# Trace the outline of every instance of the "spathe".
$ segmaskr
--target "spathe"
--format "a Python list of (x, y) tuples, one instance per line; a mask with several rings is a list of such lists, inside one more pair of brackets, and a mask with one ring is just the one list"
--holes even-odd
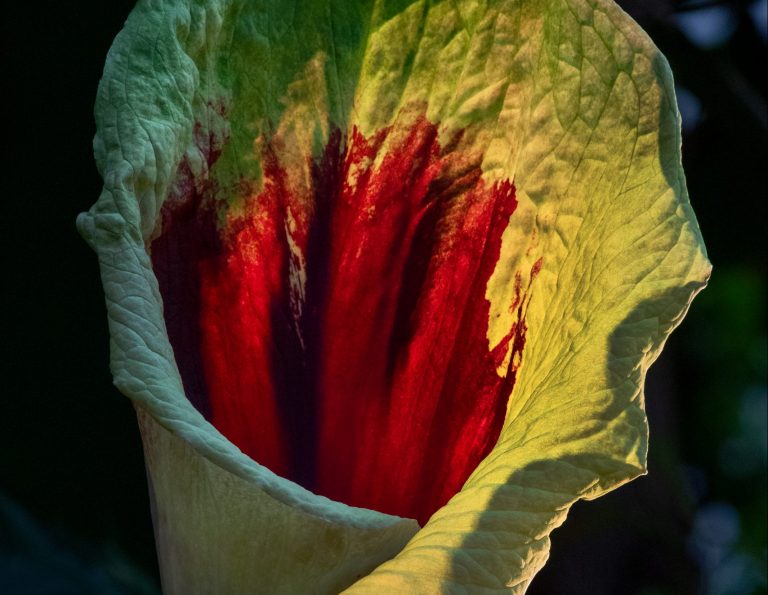
[[(557, 2), (362, 4), (339, 6), (317, 1), (299, 9), (245, 2), (140, 2), (110, 51), (97, 102), (96, 157), (105, 185), (98, 203), (77, 223), (99, 256), (108, 307), (115, 383), (137, 406), (152, 489), (163, 585), (166, 592), (335, 592), (344, 588), (372, 592), (429, 592), (452, 588), (523, 591), (547, 557), (550, 534), (578, 498), (594, 498), (644, 472), (647, 440), (642, 388), (646, 370), (708, 276), (709, 266), (685, 188), (679, 157), (679, 123), (668, 66), (644, 34), (613, 3)], [(515, 181), (517, 206), (502, 237), (498, 261), (483, 291), (490, 308), (486, 332), (490, 348), (498, 344), (516, 322), (515, 275), (525, 287), (537, 271), (535, 288), (526, 307), (527, 342), (498, 442), (462, 488), (420, 531), (414, 522), (329, 501), (275, 475), (244, 454), (197, 411), (187, 397), (167, 331), (161, 294), (148, 250), (162, 230), (161, 211), (185, 162), (196, 193), (212, 180), (229, 189), (244, 176), (258, 185), (265, 169), (254, 148), (269, 134), (285, 140), (283, 158), (297, 165), (287, 173), (299, 179), (308, 166), (304, 156), (317, 156), (335, 128), (372, 137), (416, 104), (439, 130), (443, 147), (462, 130), (462, 152), (478, 156), (484, 182)]]

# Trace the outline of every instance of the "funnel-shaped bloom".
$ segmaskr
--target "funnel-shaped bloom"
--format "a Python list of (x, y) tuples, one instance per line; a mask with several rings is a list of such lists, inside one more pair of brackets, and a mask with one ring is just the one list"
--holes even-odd
[(645, 35), (614, 4), (605, 0), (374, 2), (211, 0), (140, 1), (109, 54), (97, 101), (96, 156), (105, 184), (99, 202), (77, 222), (99, 256), (109, 312), (114, 382), (136, 405), (144, 443), (164, 590), (170, 593), (352, 593), (522, 592), (547, 558), (549, 535), (578, 498), (594, 498), (644, 472), (648, 437), (642, 391), (645, 372), (710, 272), (679, 163), (679, 123), (668, 66)]

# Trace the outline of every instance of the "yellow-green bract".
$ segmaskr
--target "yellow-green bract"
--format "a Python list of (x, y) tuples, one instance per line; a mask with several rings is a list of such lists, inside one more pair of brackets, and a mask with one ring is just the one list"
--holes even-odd
[[(136, 405), (145, 448), (163, 585), (167, 593), (378, 593), (522, 593), (548, 556), (550, 532), (562, 523), (573, 501), (595, 498), (645, 472), (648, 433), (642, 391), (646, 371), (711, 270), (686, 191), (680, 160), (679, 119), (667, 62), (637, 25), (609, 0), (558, 0), (391, 2), (200, 0), (145, 0), (138, 4), (111, 49), (97, 98), (95, 152), (105, 189), (95, 206), (77, 222), (82, 233), (98, 253), (108, 306), (114, 382)], [(392, 126), (407, 126), (414, 105), (438, 130), (444, 147), (461, 131), (461, 152), (476, 156), (485, 181), (514, 180), (518, 205), (501, 239), (500, 256), (484, 291), (491, 308), (485, 331), (490, 349), (515, 325), (515, 275), (539, 271), (526, 313), (527, 343), (498, 442), (456, 495), (421, 528), (413, 521), (330, 501), (278, 476), (242, 453), (196, 410), (187, 398), (166, 329), (162, 300), (148, 251), (162, 230), (161, 207), (177, 199), (182, 164), (192, 195), (215, 185), (218, 199), (235, 211), (246, 208), (235, 191), (246, 178), (257, 190), (270, 183), (260, 146), (275, 139), (279, 158), (299, 187), (310, 177), (310, 158), (320, 155), (334, 129), (371, 135)]]

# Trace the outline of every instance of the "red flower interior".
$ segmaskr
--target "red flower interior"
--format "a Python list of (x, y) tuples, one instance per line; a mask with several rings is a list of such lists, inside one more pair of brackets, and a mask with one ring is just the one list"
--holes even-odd
[[(524, 304), (519, 278), (513, 309), (518, 322), (499, 345), (490, 346), (487, 336), (490, 306), (484, 292), (499, 257), (502, 235), (517, 205), (512, 182), (485, 183), (477, 156), (459, 154), (460, 135), (446, 147), (439, 144), (437, 127), (422, 118), (405, 130), (391, 127), (367, 139), (355, 129), (346, 138), (334, 131), (321, 157), (308, 159), (310, 177), (300, 188), (280, 158), (286, 152), (275, 134), (262, 150), (263, 184), (253, 193), (246, 182), (239, 187), (246, 209), (228, 213), (213, 180), (193, 176), (187, 161), (181, 163), (173, 190), (164, 207), (162, 232), (150, 248), (163, 299), (167, 328), (189, 399), (226, 437), (257, 462), (315, 492), (349, 504), (418, 519), (422, 524), (456, 492), (498, 438), (525, 341)], [(196, 129), (211, 167), (220, 151)]]

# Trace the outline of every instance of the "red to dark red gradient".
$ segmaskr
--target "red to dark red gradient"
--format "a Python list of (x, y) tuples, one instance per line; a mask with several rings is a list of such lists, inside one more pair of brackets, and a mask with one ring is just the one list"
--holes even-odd
[[(320, 158), (308, 158), (310, 177), (300, 188), (286, 168), (278, 138), (266, 144), (262, 154), (263, 182), (261, 190), (245, 197), (245, 211), (223, 215), (210, 183), (196, 179), (182, 162), (173, 193), (164, 210), (163, 231), (150, 248), (163, 299), (168, 332), (190, 401), (229, 439), (259, 463), (317, 493), (348, 504), (425, 521), (457, 491), (498, 438), (525, 341), (524, 296), (518, 275), (517, 295), (511, 307), (518, 321), (499, 345), (491, 346), (487, 338), (490, 305), (484, 293), (500, 255), (502, 234), (517, 206), (514, 187), (509, 180), (488, 184), (482, 179), (478, 156), (461, 155), (456, 145), (441, 147), (436, 126), (421, 117), (405, 129), (396, 125), (368, 138), (354, 129), (345, 140), (336, 130)], [(218, 154), (209, 149), (210, 165)]]

